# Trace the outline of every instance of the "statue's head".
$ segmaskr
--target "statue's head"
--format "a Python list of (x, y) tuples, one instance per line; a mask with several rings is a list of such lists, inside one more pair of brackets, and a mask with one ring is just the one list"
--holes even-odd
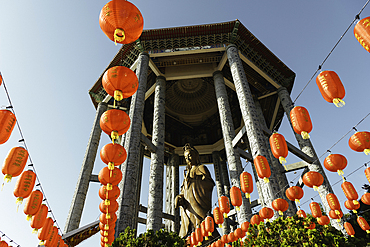
[(194, 165), (200, 165), (199, 153), (198, 152), (192, 145), (188, 143), (183, 147), (184, 151), (184, 154), (185, 160), (188, 166), (190, 167)]

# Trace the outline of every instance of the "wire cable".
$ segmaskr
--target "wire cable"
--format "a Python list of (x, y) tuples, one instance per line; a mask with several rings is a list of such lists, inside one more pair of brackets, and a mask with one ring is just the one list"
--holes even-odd
[(0, 230), (1, 236), (1, 238), (6, 237), (8, 240), (9, 238), (9, 243), (15, 244), (16, 246), (17, 247), (22, 247), (18, 244), (4, 233)]

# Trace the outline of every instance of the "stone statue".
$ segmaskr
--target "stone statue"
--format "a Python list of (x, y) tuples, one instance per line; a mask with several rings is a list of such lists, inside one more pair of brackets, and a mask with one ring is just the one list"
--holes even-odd
[(181, 215), (181, 228), (179, 233), (180, 237), (184, 238), (194, 230), (197, 225), (199, 225), (206, 216), (211, 213), (212, 205), (212, 191), (215, 184), (207, 167), (201, 164), (198, 151), (188, 143), (184, 147), (184, 155), (187, 165), (186, 169), (184, 172), (184, 180), (182, 184), (180, 194), (175, 197), (175, 208), (180, 207)]

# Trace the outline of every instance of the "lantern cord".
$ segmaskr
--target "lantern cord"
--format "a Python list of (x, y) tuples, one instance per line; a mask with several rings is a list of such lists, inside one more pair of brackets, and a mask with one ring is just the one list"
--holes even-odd
[(353, 20), (345, 31), (334, 46), (329, 53), (325, 58), (313, 75), (301, 91), (293, 102), (294, 104), (300, 96), (313, 79), (316, 75), (318, 71), (320, 71), (322, 67), (334, 50), (339, 44), (348, 31), (351, 27), (360, 17), (360, 15), (364, 9), (368, 4), (370, 1), (370, 0), (368, 0), (359, 12), (355, 17), (355, 19)]
[[(35, 168), (33, 164), (32, 159), (30, 154), (29, 152), (28, 158), (30, 162), (32, 169), (36, 175), (37, 184), (38, 184), (42, 193), (44, 197), (44, 199), (46, 199), (46, 195), (43, 189), (40, 181)], [(11, 110), (16, 117), (16, 114), (12, 103), (10, 97), (8, 90), (7, 90), (4, 77), (2, 83), (4, 87), (5, 92), (7, 96), (10, 106), (6, 108), (12, 109)], [(21, 129), (18, 118), (16, 118), (16, 124), (21, 138), (20, 141), (22, 141), (25, 148), (28, 152), (28, 146), (27, 148), (26, 142)], [(60, 228), (57, 222), (56, 221), (55, 215), (53, 214), (52, 210), (50, 210), (50, 215), (51, 214), (58, 229), (58, 233), (60, 229)], [(47, 205), (49, 209), (52, 209), (51, 208), (49, 202), (46, 200), (45, 200)], [(62, 236), (63, 234), (60, 230), (60, 235)], [(1, 72), (0, 74), (1, 76)]]
[(1, 236), (1, 238), (6, 237), (9, 241), (10, 243), (14, 244), (18, 247), (22, 247), (18, 244), (4, 233), (0, 230)]

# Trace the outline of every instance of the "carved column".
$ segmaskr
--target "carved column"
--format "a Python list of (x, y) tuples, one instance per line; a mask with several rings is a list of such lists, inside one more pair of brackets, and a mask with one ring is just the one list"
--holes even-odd
[(175, 202), (175, 197), (180, 193), (179, 178), (179, 155), (175, 154), (172, 154), (171, 157), (172, 178), (172, 185), (171, 183), (172, 189), (172, 200), (173, 202), (171, 206), (172, 206), (171, 214), (175, 215), (175, 220), (172, 227), (172, 231), (179, 233), (180, 229), (180, 212), (179, 208), (175, 209), (175, 205), (174, 200)]
[(71, 206), (66, 223), (65, 229), (65, 233), (67, 233), (78, 228), (80, 223), (83, 209), (89, 185), (90, 177), (92, 173), (101, 135), (100, 120), (101, 115), (107, 110), (107, 104), (102, 102), (98, 106), (95, 117), (93, 127), (91, 132), (84, 159), (82, 165), (79, 177), (71, 204)]
[[(289, 216), (293, 216), (297, 211), (297, 209), (294, 201), (289, 200), (286, 196), (286, 195), (285, 191), (290, 187), (286, 175), (285, 175), (283, 166), (280, 164), (279, 160), (274, 157), (271, 151), (271, 150), (268, 137), (264, 136), (264, 141), (266, 146), (269, 147), (268, 150), (269, 156), (271, 161), (270, 165), (271, 169), (271, 172), (275, 174), (277, 179), (277, 183), (279, 187), (279, 192), (277, 196), (284, 199), (288, 202), (289, 206), (288, 210), (284, 213)], [(259, 103), (258, 99), (255, 99), (255, 103), (258, 115), (258, 117), (262, 126), (263, 127), (267, 129), (265, 118), (264, 118), (260, 103)]]
[[(173, 193), (172, 188), (172, 168), (170, 164), (171, 160), (171, 156), (168, 160), (166, 167), (166, 200), (165, 205), (166, 209), (166, 213), (171, 214), (172, 214), (172, 204), (174, 204), (174, 199), (172, 196)], [(168, 231), (172, 231), (172, 225), (173, 225), (171, 220), (166, 219), (165, 222), (165, 227)]]
[[(269, 163), (271, 163), (267, 148), (263, 140), (264, 135), (260, 127), (257, 112), (245, 73), (242, 62), (239, 56), (237, 47), (234, 45), (229, 45), (226, 49), (232, 75), (241, 110), (242, 115), (246, 128), (248, 138), (252, 153), (251, 153), (253, 158), (259, 155), (265, 156)], [(277, 184), (277, 179), (275, 174), (271, 172), (270, 182), (266, 184), (262, 179), (259, 179), (265, 202), (268, 205), (262, 205), (270, 207), (273, 200), (277, 198), (276, 196), (279, 191), (279, 188)]]
[[(324, 181), (322, 185), (318, 189), (319, 194), (324, 208), (327, 214), (329, 215), (330, 208), (326, 199), (326, 195), (333, 192), (332, 188), (328, 180), (316, 153), (311, 143), (310, 139), (304, 139), (298, 134), (294, 132), (292, 124), (290, 120), (290, 112), (293, 107), (294, 109), (294, 104), (291, 99), (289, 93), (285, 87), (280, 87), (278, 90), (278, 95), (281, 101), (281, 103), (288, 118), (290, 124), (294, 133), (301, 150), (306, 154), (311, 157), (312, 157), (315, 162), (312, 164), (308, 164), (308, 169), (311, 171), (315, 171), (320, 173), (324, 177)], [(332, 219), (330, 223), (338, 229), (342, 229), (342, 228), (337, 221)]]
[[(239, 153), (237, 149), (233, 147), (232, 142), (235, 136), (235, 131), (231, 114), (231, 110), (229, 105), (227, 92), (222, 73), (220, 71), (216, 71), (213, 75), (216, 93), (218, 107), (222, 129), (225, 148), (228, 163), (229, 173), (231, 181), (231, 185), (240, 188), (240, 175), (242, 172), (242, 167)], [(239, 212), (237, 211), (238, 220), (239, 224), (240, 224), (250, 219), (251, 211), (249, 200), (243, 196), (243, 202)]]
[(122, 181), (120, 182), (119, 187), (121, 191), (121, 195), (117, 200), (120, 206), (119, 210), (117, 211), (116, 232), (117, 237), (121, 231), (122, 233), (128, 225), (131, 228), (136, 228), (135, 224), (136, 220), (133, 216), (137, 215), (138, 207), (136, 204), (137, 193), (141, 193), (137, 189), (136, 184), (137, 186), (138, 161), (140, 153), (140, 144), (143, 114), (147, 81), (149, 59), (149, 55), (145, 53), (140, 53), (136, 74), (139, 81), (138, 91), (132, 96), (129, 115), (131, 120), (131, 124), (130, 128), (126, 134), (125, 141), (125, 148), (128, 154), (126, 161), (121, 167), (123, 175)]
[(165, 91), (166, 87), (165, 82), (165, 78), (162, 76), (158, 76), (156, 80), (154, 104), (153, 123), (153, 131), (152, 140), (153, 144), (156, 148), (156, 152), (151, 154), (151, 165), (149, 183), (148, 208), (147, 213), (147, 230), (152, 229), (154, 232), (162, 228), (163, 197), (163, 183), (164, 161), (164, 147), (165, 125)]
[[(144, 155), (145, 149), (144, 145), (140, 144), (140, 151), (137, 163), (138, 163), (138, 167), (136, 183), (137, 192), (136, 195), (136, 201), (135, 205), (139, 205), (140, 203), (141, 190), (142, 178), (142, 174), (144, 159)], [(139, 212), (137, 209), (136, 213), (136, 217), (134, 217), (134, 221), (133, 225), (135, 226), (135, 229), (137, 229), (138, 223)]]

